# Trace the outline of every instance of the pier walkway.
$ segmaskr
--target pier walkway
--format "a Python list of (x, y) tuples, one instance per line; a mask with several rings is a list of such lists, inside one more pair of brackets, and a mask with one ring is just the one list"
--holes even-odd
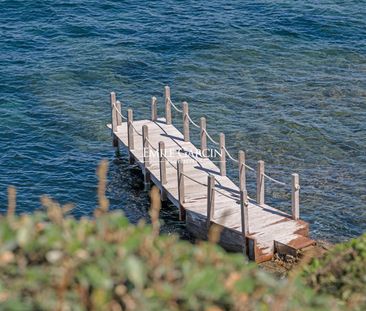
[[(292, 215), (287, 214), (265, 203), (265, 180), (284, 184), (264, 173), (264, 161), (259, 161), (255, 169), (248, 166), (245, 161), (245, 153), (239, 150), (237, 158), (231, 155), (225, 147), (225, 135), (221, 133), (217, 141), (210, 136), (206, 129), (206, 119), (202, 118), (196, 124), (189, 115), (188, 104), (184, 101), (181, 108), (174, 104), (170, 97), (170, 88), (165, 86), (165, 117), (157, 117), (157, 100), (153, 96), (151, 104), (151, 120), (133, 120), (133, 109), (127, 109), (127, 113), (123, 114), (122, 103), (116, 99), (115, 93), (111, 93), (112, 122), (109, 126), (112, 130), (114, 146), (127, 148), (129, 152), (130, 162), (138, 164), (143, 171), (145, 184), (147, 189), (152, 181), (160, 190), (162, 201), (170, 200), (179, 210), (180, 219), (186, 221), (187, 228), (196, 238), (205, 239), (212, 224), (219, 225), (222, 229), (219, 243), (225, 248), (232, 251), (244, 251), (250, 259), (260, 262), (270, 260), (276, 252), (294, 254), (301, 249), (314, 244), (314, 241), (308, 238), (309, 228), (308, 224), (299, 218), (299, 178), (297, 174), (292, 174), (291, 196)], [(251, 199), (246, 193), (246, 173), (249, 169), (256, 173), (256, 199)], [(238, 172), (238, 186), (226, 174), (226, 160), (237, 162)], [(171, 111), (172, 107), (182, 114), (183, 134), (172, 124)], [(200, 129), (200, 147), (196, 148), (190, 141), (190, 124)], [(208, 139), (215, 148), (208, 149)]]

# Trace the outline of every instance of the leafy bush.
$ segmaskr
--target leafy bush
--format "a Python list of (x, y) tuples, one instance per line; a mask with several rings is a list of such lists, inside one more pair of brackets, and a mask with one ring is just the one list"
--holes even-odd
[[(46, 212), (37, 212), (31, 215), (15, 215), (16, 202), (15, 189), (9, 188), (8, 214), (0, 217), (0, 310), (192, 310), (205, 310), (210, 311), (231, 310), (336, 310), (339, 306), (335, 301), (327, 296), (317, 294), (297, 278), (291, 277), (287, 280), (279, 280), (258, 269), (254, 263), (248, 263), (241, 254), (229, 254), (212, 242), (202, 242), (197, 245), (193, 245), (174, 236), (159, 235), (159, 221), (160, 199), (156, 187), (151, 192), (152, 207), (150, 213), (152, 225), (146, 225), (142, 222), (135, 226), (131, 225), (121, 212), (108, 212), (109, 201), (105, 196), (107, 163), (103, 162), (98, 171), (99, 179), (98, 192), (99, 204), (95, 211), (95, 218), (91, 219), (84, 218), (77, 220), (67, 215), (72, 206), (68, 205), (62, 206), (47, 197), (41, 197), (42, 205), (46, 208)], [(217, 241), (219, 231), (215, 226), (209, 236), (211, 241)], [(356, 249), (365, 257), (364, 244)], [(353, 274), (358, 277), (365, 270), (358, 270)], [(311, 268), (315, 270), (321, 266), (314, 262)], [(356, 291), (363, 286), (355, 286)]]
[(342, 244), (337, 245), (322, 258), (316, 258), (311, 261), (310, 265), (304, 268), (303, 276), (309, 285), (314, 288), (317, 292), (330, 294), (345, 302), (347, 308), (362, 310), (366, 310), (366, 233), (358, 238)]
[(325, 300), (316, 297), (311, 290), (303, 287), (299, 284), (290, 285), (285, 281), (277, 280), (257, 268), (254, 264), (245, 262), (241, 254), (228, 254), (218, 246), (208, 242), (196, 246), (172, 236), (157, 236), (153, 227), (142, 224), (136, 226), (130, 225), (121, 212), (113, 212), (101, 215), (94, 220), (88, 219), (77, 220), (70, 217), (52, 219), (44, 213), (37, 213), (29, 216), (12, 217), (10, 221), (4, 217), (0, 221), (0, 301), (2, 310), (200, 310), (271, 310), (276, 306), (283, 306), (278, 310), (321, 309), (325, 307)]

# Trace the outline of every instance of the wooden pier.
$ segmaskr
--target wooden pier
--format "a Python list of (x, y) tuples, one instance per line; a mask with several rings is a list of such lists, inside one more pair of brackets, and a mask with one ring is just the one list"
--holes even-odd
[[(292, 174), (291, 194), (292, 216), (265, 204), (265, 180), (285, 184), (265, 174), (264, 161), (258, 161), (257, 168), (252, 168), (245, 163), (245, 152), (239, 151), (237, 157), (232, 156), (225, 147), (225, 136), (222, 132), (217, 141), (210, 136), (206, 128), (206, 119), (202, 118), (196, 123), (190, 118), (188, 103), (184, 102), (180, 108), (172, 102), (169, 87), (165, 87), (164, 93), (165, 101), (165, 117), (157, 117), (157, 100), (153, 96), (151, 102), (151, 118), (147, 120), (134, 120), (133, 109), (124, 110), (115, 93), (111, 93), (110, 98), (112, 117), (112, 123), (108, 126), (112, 129), (113, 144), (116, 148), (122, 146), (128, 148), (130, 160), (140, 166), (144, 174), (144, 181), (147, 189), (152, 182), (160, 189), (162, 201), (170, 200), (179, 210), (179, 218), (186, 221), (187, 229), (199, 239), (206, 239), (211, 225), (216, 223), (222, 229), (219, 243), (226, 249), (233, 251), (243, 251), (250, 259), (260, 262), (270, 260), (276, 252), (293, 254), (315, 242), (308, 238), (309, 224), (299, 219), (299, 178), (297, 174)], [(256, 173), (256, 196), (255, 200), (248, 197), (246, 186), (246, 173), (249, 169)], [(238, 186), (226, 176), (226, 160), (237, 162)], [(197, 149), (190, 141), (190, 124), (199, 129), (201, 146)], [(182, 114), (183, 134), (172, 124), (172, 108)], [(214, 149), (208, 149), (208, 140), (212, 143)]]

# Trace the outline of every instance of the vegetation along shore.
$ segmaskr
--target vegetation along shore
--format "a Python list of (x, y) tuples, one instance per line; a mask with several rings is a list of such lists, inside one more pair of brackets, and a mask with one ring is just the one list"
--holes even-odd
[(279, 278), (258, 268), (257, 264), (246, 261), (241, 254), (228, 253), (216, 244), (220, 232), (213, 227), (209, 235), (209, 241), (194, 244), (180, 240), (175, 236), (159, 235), (160, 202), (157, 188), (151, 189), (151, 225), (140, 222), (137, 226), (131, 225), (121, 211), (108, 211), (109, 203), (105, 195), (107, 163), (103, 161), (98, 170), (99, 178), (98, 194), (99, 202), (93, 218), (82, 218), (78, 220), (68, 215), (72, 206), (60, 204), (45, 196), (40, 199), (44, 210), (30, 215), (19, 215), (15, 213), (16, 205), (15, 189), (9, 188), (8, 213), (0, 218), (0, 309), (6, 310), (216, 310), (364, 310), (366, 306), (365, 292), (366, 288), (366, 235), (333, 247), (321, 256), (305, 260), (291, 271), (286, 278)]

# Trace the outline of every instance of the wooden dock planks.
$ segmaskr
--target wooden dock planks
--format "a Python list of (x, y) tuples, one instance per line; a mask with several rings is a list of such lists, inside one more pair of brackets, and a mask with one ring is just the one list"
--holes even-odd
[[(146, 125), (148, 133), (148, 138), (150, 145), (150, 166), (145, 167), (143, 153), (143, 138), (134, 131), (133, 138), (134, 149), (130, 153), (142, 170), (147, 170), (151, 179), (160, 189), (164, 189), (168, 198), (179, 209), (178, 184), (176, 165), (179, 159), (183, 160), (184, 179), (184, 191), (185, 195), (183, 205), (186, 212), (186, 218), (187, 228), (198, 238), (203, 239), (207, 237), (207, 182), (208, 174), (212, 174), (215, 178), (215, 200), (212, 222), (222, 226), (223, 230), (221, 236), (220, 244), (229, 250), (240, 251), (244, 248), (249, 256), (259, 262), (271, 259), (275, 250), (275, 245), (284, 245), (292, 249), (302, 248), (314, 243), (308, 237), (308, 224), (300, 220), (293, 220), (291, 216), (285, 213), (265, 204), (259, 206), (254, 201), (249, 201), (248, 212), (249, 233), (244, 240), (241, 227), (240, 193), (238, 187), (226, 176), (221, 176), (220, 170), (209, 158), (192, 156), (192, 152), (197, 154), (197, 149), (190, 141), (184, 141), (184, 136), (174, 125), (166, 124), (165, 119), (161, 118), (155, 121), (147, 120), (132, 121), (134, 128), (142, 135), (142, 127)], [(166, 183), (163, 187), (160, 180), (160, 171), (158, 153), (159, 142), (164, 142), (167, 158), (171, 162), (166, 164)], [(124, 146), (128, 148), (128, 136), (127, 123), (123, 122), (117, 129), (114, 134)]]

